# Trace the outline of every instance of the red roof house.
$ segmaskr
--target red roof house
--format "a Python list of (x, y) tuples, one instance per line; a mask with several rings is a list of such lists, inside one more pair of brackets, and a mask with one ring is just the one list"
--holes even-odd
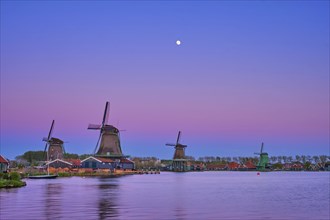
[(235, 162), (232, 162), (228, 163), (228, 169), (231, 170), (238, 170), (238, 169), (240, 165), (241, 164), (239, 164)]
[(4, 172), (8, 172), (7, 171), (9, 167), (9, 161), (1, 155), (0, 156), (0, 173)]

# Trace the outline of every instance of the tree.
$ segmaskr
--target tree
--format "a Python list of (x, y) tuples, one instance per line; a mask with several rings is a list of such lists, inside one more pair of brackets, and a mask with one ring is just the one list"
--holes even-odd
[(79, 156), (79, 159), (82, 160), (94, 155), (91, 154), (83, 154)]
[(273, 164), (274, 163), (276, 162), (277, 158), (278, 157), (272, 156), (271, 155), (270, 160)]
[(23, 159), (30, 163), (30, 164), (34, 162), (35, 161), (45, 161), (45, 155), (44, 151), (28, 151), (26, 152), (22, 155), (16, 157), (16, 160), (20, 160)]
[(298, 155), (296, 155), (295, 158), (297, 162), (301, 162), (301, 157)]
[(313, 158), (315, 164), (317, 164), (320, 160), (321, 159), (317, 156), (313, 156), (312, 158)]
[(311, 168), (311, 163), (312, 162), (308, 161), (304, 163), (304, 169), (306, 170), (310, 170)]
[(287, 163), (288, 162), (287, 157), (288, 156), (282, 156), (284, 163)]
[(325, 163), (327, 160), (327, 156), (325, 155), (320, 155), (319, 158), (321, 162), (321, 163)]
[(64, 155), (63, 155), (65, 159), (79, 159), (79, 155), (78, 154), (64, 153)]
[[(187, 159), (191, 161), (195, 161), (195, 157), (191, 156), (186, 156), (186, 160)], [(156, 157), (155, 159), (157, 160)]]

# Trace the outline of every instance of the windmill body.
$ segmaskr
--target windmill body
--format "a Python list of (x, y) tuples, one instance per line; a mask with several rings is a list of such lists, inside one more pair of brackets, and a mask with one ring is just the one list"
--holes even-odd
[(53, 161), (51, 160), (59, 159), (63, 160), (64, 158), (64, 148), (63, 146), (64, 142), (62, 140), (52, 137), (49, 143), (48, 152), (48, 160)]
[(108, 125), (109, 111), (109, 102), (106, 102), (106, 103), (102, 124), (100, 125), (89, 124), (88, 129), (96, 130), (100, 130), (100, 132), (98, 140), (93, 154), (102, 157), (111, 157), (120, 159), (120, 158), (124, 157), (122, 153), (120, 141), (120, 134), (119, 130), (115, 127), (111, 125)]
[(172, 171), (181, 172), (189, 171), (188, 170), (187, 161), (188, 163), (188, 161), (185, 156), (185, 148), (188, 146), (179, 143), (181, 134), (181, 131), (179, 131), (176, 144), (166, 144), (166, 146), (174, 146), (175, 148), (175, 150), (172, 163)]
[(100, 146), (96, 154), (99, 155), (108, 155), (106, 156), (113, 155), (122, 156), (122, 152), (120, 144), (119, 131), (116, 127), (110, 125), (106, 125), (103, 130), (102, 133), (101, 139)]
[(263, 149), (264, 143), (262, 143), (260, 153), (254, 153), (258, 155), (259, 155), (259, 161), (257, 165), (257, 170), (260, 171), (265, 171), (269, 170), (269, 160), (268, 153), (264, 152), (263, 153)]

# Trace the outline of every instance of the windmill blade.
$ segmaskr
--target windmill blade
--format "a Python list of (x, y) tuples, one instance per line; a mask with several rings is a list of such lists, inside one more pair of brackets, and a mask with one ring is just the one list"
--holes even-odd
[(55, 120), (53, 120), (52, 123), (48, 136), (47, 140), (49, 141), (50, 140), (53, 129)]
[(263, 151), (264, 143), (262, 142), (260, 155)]
[(97, 143), (94, 150), (94, 156), (96, 153), (96, 151), (98, 147), (100, 139), (101, 139), (102, 133), (100, 133)]
[(164, 144), (167, 146), (176, 146), (176, 144), (168, 143)]
[(109, 102), (106, 102), (106, 104), (103, 118), (102, 123), (102, 127), (106, 124), (107, 124), (109, 116)]
[(103, 125), (93, 124), (89, 124), (88, 127), (88, 129), (96, 130), (100, 130), (102, 126)]
[(176, 144), (178, 144), (179, 143), (181, 134), (181, 130), (180, 132), (179, 130), (177, 139)]

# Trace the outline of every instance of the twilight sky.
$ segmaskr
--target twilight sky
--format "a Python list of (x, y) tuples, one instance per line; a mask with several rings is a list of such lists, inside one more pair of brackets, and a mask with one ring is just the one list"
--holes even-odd
[[(304, 154), (309, 155), (330, 154), (329, 149), (329, 1), (183, 1), (137, 2), (131, 1), (72, 1), (68, 2), (60, 1), (43, 2), (39, 1), (1, 1), (1, 154), (11, 159), (29, 150), (43, 150), (42, 138), (47, 135), (52, 119), (56, 120), (53, 136), (64, 139), (66, 151), (72, 153), (92, 153), (98, 137), (98, 131), (87, 130), (88, 123), (101, 123), (106, 100), (111, 102), (109, 123), (127, 131), (121, 133), (123, 153), (134, 156), (155, 156), (161, 158), (172, 158), (174, 149), (165, 146), (165, 142), (175, 142), (178, 130), (182, 130), (182, 143), (188, 145), (185, 154), (195, 156), (251, 156), (259, 150), (261, 142), (265, 142), (265, 151), (272, 155), (289, 155)], [(180, 47), (175, 44), (176, 40), (182, 40)]]

